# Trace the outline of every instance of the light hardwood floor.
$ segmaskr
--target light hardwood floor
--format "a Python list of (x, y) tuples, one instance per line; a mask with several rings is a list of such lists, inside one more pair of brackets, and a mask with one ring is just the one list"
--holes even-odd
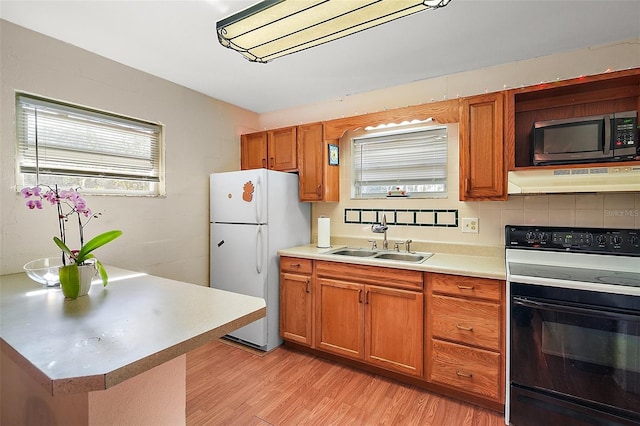
[(262, 425), (383, 425), (504, 426), (502, 414), (460, 402), (308, 354), (281, 347), (263, 356), (220, 342), (214, 342), (187, 354), (187, 425)]

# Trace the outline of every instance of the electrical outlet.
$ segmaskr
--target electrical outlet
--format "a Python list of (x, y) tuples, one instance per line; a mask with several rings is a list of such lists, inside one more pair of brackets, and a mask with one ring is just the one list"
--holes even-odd
[(462, 232), (465, 233), (478, 233), (479, 231), (479, 225), (478, 218), (462, 218)]

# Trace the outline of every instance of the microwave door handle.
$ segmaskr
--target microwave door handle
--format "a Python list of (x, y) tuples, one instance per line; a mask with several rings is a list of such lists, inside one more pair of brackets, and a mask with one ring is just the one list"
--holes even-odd
[(606, 155), (604, 156), (609, 155), (611, 148), (612, 141), (611, 120), (609, 115), (605, 115), (604, 118), (604, 130), (605, 136), (603, 154)]

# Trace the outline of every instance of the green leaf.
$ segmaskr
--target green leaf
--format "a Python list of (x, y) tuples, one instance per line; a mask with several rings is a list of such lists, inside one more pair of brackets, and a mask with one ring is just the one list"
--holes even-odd
[(108, 283), (108, 276), (106, 271), (104, 267), (101, 262), (96, 259), (96, 265), (103, 283), (103, 286), (106, 287)]
[(67, 298), (74, 299), (78, 297), (79, 291), (79, 275), (78, 266), (75, 264), (60, 267), (59, 273), (59, 277), (63, 293)]
[(54, 236), (53, 239), (56, 245), (65, 253), (70, 256), (72, 256), (72, 252), (71, 251), (66, 245), (66, 244), (57, 237)]
[(122, 235), (122, 231), (118, 230), (113, 230), (100, 234), (93, 238), (84, 245), (79, 252), (77, 256), (77, 263), (81, 263), (88, 258), (88, 254), (93, 251), (102, 246), (112, 241)]

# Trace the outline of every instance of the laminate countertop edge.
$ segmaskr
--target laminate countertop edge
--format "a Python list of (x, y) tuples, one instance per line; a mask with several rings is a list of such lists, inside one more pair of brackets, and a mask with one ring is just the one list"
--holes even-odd
[(403, 269), (484, 278), (506, 280), (506, 268), (504, 254), (485, 256), (449, 253), (435, 253), (430, 257), (421, 263), (401, 262), (391, 260), (377, 259), (361, 257), (333, 255), (331, 252), (347, 246), (334, 245), (328, 248), (319, 248), (311, 244), (279, 250), (278, 255), (284, 256), (336, 262)]

